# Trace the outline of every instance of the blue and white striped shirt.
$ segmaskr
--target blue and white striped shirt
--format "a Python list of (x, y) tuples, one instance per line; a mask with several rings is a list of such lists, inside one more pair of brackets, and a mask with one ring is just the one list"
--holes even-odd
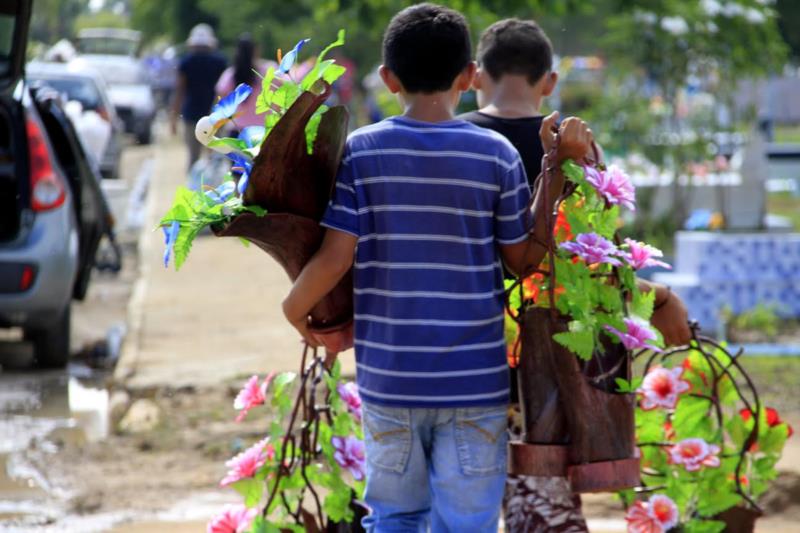
[(358, 240), (354, 268), (355, 342), (358, 386), (365, 401), (402, 406), (441, 407), (500, 404), (508, 401), (509, 385), (503, 330), (503, 274), (497, 245), (521, 242), (527, 237), (530, 193), (521, 159), (514, 147), (501, 135), (460, 120), (435, 123), (418, 122), (404, 117), (394, 117), (355, 131), (348, 139), (332, 199), (321, 225), (357, 236)]

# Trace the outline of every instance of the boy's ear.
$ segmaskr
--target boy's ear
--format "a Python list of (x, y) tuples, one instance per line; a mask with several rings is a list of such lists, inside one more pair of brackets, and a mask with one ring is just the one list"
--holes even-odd
[(542, 89), (542, 96), (550, 96), (555, 89), (558, 79), (558, 72), (551, 72), (546, 73), (544, 83)]
[(471, 61), (459, 75), (456, 79), (456, 83), (455, 84), (457, 89), (462, 92), (467, 91), (473, 86), (476, 75), (477, 66), (475, 62)]
[(484, 82), (484, 78), (486, 75), (485, 69), (478, 67), (472, 82), (472, 90), (479, 91), (483, 89)]
[(384, 83), (391, 93), (395, 94), (399, 93), (403, 89), (402, 84), (399, 79), (389, 68), (384, 65), (381, 65), (378, 70), (380, 76)]

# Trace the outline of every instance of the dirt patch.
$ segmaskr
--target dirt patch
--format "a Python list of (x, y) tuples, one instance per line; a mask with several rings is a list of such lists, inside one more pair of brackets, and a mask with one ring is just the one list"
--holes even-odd
[(58, 449), (57, 454), (31, 452), (31, 461), (47, 474), (55, 486), (63, 487), (71, 492), (68, 502), (71, 514), (92, 514), (134, 510), (142, 516), (170, 509), (179, 500), (197, 492), (206, 492), (217, 487), (225, 472), (224, 461), (264, 436), (270, 421), (264, 417), (266, 410), (252, 412), (245, 422), (235, 423), (232, 402), (239, 383), (200, 389), (161, 390), (148, 396), (159, 406), (162, 414), (160, 424), (152, 431), (141, 434), (113, 434), (101, 442), (85, 443), (56, 439), (54, 443)]

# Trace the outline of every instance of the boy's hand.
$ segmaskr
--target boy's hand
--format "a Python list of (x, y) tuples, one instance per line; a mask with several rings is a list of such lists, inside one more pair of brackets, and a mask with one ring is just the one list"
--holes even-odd
[(306, 343), (315, 348), (321, 344), (310, 330), (308, 316), (304, 314), (302, 316), (298, 316), (296, 312), (294, 312), (294, 303), (290, 297), (283, 301), (283, 311), (286, 318), (289, 322), (298, 332)]
[(688, 325), (688, 313), (686, 308), (681, 299), (672, 292), (667, 292), (666, 300), (663, 301), (654, 312), (651, 318), (651, 324), (661, 332), (666, 346), (672, 346), (688, 344), (691, 339), (691, 331)]
[[(557, 159), (559, 163), (567, 159), (579, 160), (590, 154), (592, 150), (593, 134), (587, 123), (576, 117), (569, 117), (563, 121), (558, 129), (560, 137), (560, 141), (558, 146)], [(540, 130), (540, 137), (545, 153), (549, 152), (555, 142), (555, 128), (560, 115), (557, 111), (547, 116), (543, 121)]]

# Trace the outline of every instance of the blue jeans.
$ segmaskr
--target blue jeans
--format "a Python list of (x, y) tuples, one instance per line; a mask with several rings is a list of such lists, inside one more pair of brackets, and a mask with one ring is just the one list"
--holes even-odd
[(367, 470), (365, 501), (372, 512), (361, 522), (368, 532), (427, 532), (429, 527), (433, 533), (448, 532), (468, 533), (497, 532), (506, 475), (507, 406), (456, 408), (398, 408), (364, 403), (363, 420), (366, 446)]

